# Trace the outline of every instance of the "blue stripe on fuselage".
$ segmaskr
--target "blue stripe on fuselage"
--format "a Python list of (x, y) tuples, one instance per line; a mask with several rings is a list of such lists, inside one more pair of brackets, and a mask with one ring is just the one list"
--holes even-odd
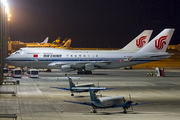
[[(74, 59), (73, 60), (69, 59), (66, 59), (62, 60), (64, 59), (61, 60), (57, 59), (59, 60), (53, 59), (49, 60), (45, 59), (47, 60), (41, 60), (35, 59), (31, 60), (33, 59), (29, 59), (25, 60), (5, 60), (8, 61), (110, 61), (108, 62), (120, 61), (116, 59), (117, 60), (109, 59), (104, 59), (100, 60), (102, 59), (96, 59), (98, 60), (94, 59), (93, 60), (87, 59), (76, 59), (78, 60)], [(129, 60), (132, 61), (158, 61), (156, 60)], [(128, 62), (127, 60), (126, 62)], [(122, 62), (123, 62), (123, 61), (122, 60)]]

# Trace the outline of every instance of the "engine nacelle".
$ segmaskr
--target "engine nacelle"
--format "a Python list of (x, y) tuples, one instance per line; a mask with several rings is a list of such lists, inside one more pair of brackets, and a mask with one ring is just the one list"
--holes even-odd
[(68, 65), (65, 65), (61, 66), (62, 73), (63, 72), (70, 72), (71, 71), (71, 67)]
[(94, 70), (94, 65), (92, 64), (85, 64), (85, 70), (88, 71)]

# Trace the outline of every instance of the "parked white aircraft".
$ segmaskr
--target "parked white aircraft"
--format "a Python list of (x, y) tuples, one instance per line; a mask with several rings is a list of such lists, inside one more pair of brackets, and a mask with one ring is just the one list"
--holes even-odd
[(133, 52), (130, 50), (131, 51), (121, 50), (72, 50), (53, 48), (22, 48), (19, 50), (13, 53), (8, 57), (6, 58), (6, 62), (10, 65), (12, 65), (20, 67), (25, 67), (23, 66), (31, 67), (39, 69), (60, 69), (64, 72), (69, 72), (72, 70), (78, 70), (78, 74), (82, 74), (83, 73), (88, 74), (92, 74), (91, 70), (98, 69), (109, 69), (118, 68), (140, 64), (149, 62), (154, 61), (165, 59), (170, 57), (169, 53), (165, 52), (170, 41), (173, 33), (175, 29), (165, 29), (159, 34), (145, 46), (141, 49), (138, 51)]
[(101, 90), (104, 90), (113, 89), (111, 88), (106, 89), (105, 87), (94, 87), (96, 86), (92, 83), (79, 84), (75, 85), (72, 81), (71, 77), (67, 77), (69, 81), (69, 87), (71, 88), (67, 88), (55, 87), (50, 87), (53, 88), (65, 90), (71, 91), (71, 96), (74, 96), (73, 92), (74, 93), (89, 92), (89, 88), (93, 89), (96, 93), (97, 92)]
[(133, 106), (140, 105), (149, 104), (156, 103), (158, 102), (144, 103), (138, 103), (132, 104), (133, 102), (131, 101), (131, 97), (129, 94), (130, 100), (126, 102), (125, 98), (122, 96), (114, 96), (108, 97), (98, 98), (95, 93), (93, 89), (90, 88), (89, 90), (90, 94), (91, 101), (90, 103), (86, 102), (80, 102), (68, 101), (64, 101), (67, 102), (79, 104), (90, 106), (94, 107), (93, 108), (93, 112), (92, 110), (93, 113), (97, 113), (96, 109), (100, 109), (113, 108), (122, 107), (124, 111), (123, 112), (123, 113), (127, 113), (127, 111), (126, 110), (131, 107), (133, 111), (132, 105)]

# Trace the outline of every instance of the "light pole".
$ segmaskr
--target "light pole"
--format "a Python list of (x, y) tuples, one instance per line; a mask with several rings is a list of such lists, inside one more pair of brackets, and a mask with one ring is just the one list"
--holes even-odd
[(1, 7), (0, 10), (0, 84), (2, 84), (3, 80), (3, 18), (4, 14), (3, 16), (4, 12), (4, 8), (3, 10), (4, 6), (2, 2), (2, 0), (1, 0), (0, 7)]
[(7, 43), (6, 39), (7, 37), (6, 24), (7, 20), (10, 20), (11, 13), (10, 15), (8, 4), (7, 5), (6, 0), (1, 0), (0, 5), (0, 84), (2, 84), (3, 80), (3, 69), (5, 62), (6, 48), (7, 44), (6, 41)]

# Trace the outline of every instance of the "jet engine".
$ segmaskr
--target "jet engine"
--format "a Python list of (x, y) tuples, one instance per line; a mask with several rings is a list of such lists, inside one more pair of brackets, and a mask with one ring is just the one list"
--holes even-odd
[(92, 64), (85, 64), (85, 70), (88, 71), (94, 70), (94, 65)]
[(61, 66), (62, 73), (63, 72), (70, 72), (71, 68), (69, 65), (65, 65)]

